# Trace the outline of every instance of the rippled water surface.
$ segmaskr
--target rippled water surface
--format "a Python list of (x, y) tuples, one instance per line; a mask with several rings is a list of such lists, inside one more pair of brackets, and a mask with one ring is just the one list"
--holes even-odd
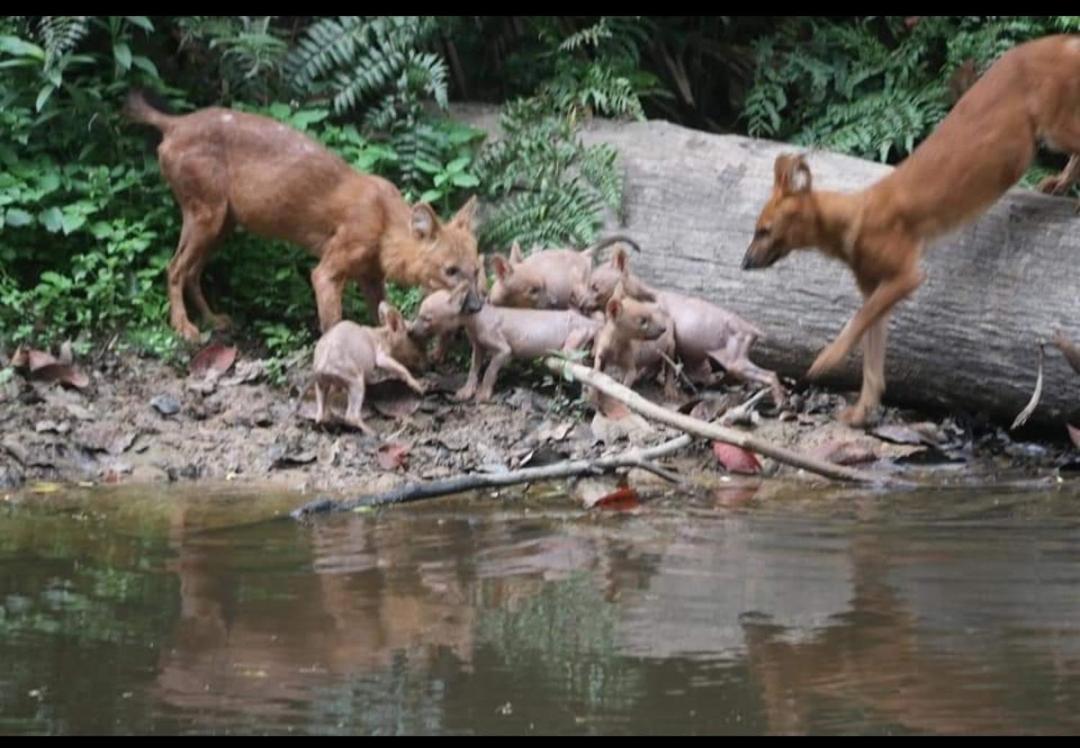
[(703, 499), (650, 501), (635, 513), (584, 511), (568, 499), (446, 500), (364, 514), (325, 517), (308, 524), (262, 520), (304, 502), (304, 497), (210, 490), (153, 493), (137, 490), (32, 496), (0, 504), (0, 733), (309, 733), (313, 734), (636, 733), (1066, 733), (1080, 731), (1080, 490), (1066, 486), (1042, 492), (992, 489), (890, 495), (769, 493), (738, 486)]

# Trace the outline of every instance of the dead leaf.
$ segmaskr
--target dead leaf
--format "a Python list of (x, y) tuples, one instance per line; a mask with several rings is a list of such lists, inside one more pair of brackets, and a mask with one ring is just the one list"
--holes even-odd
[(57, 362), (57, 363), (44, 366), (33, 371), (33, 378), (50, 383), (57, 382), (80, 389), (86, 388), (90, 383), (89, 377), (73, 366)]
[(189, 365), (189, 371), (192, 376), (199, 378), (204, 378), (210, 376), (219, 377), (231, 368), (236, 358), (237, 350), (234, 346), (226, 346), (219, 343), (214, 343), (205, 347), (194, 356)]
[(411, 447), (407, 444), (395, 442), (381, 445), (377, 451), (377, 461), (381, 468), (385, 470), (395, 470), (401, 468), (407, 468), (408, 456)]
[(1069, 424), (1066, 424), (1070, 438), (1072, 442), (1077, 449), (1080, 449), (1080, 429), (1077, 428)]
[(579, 500), (586, 509), (591, 509), (597, 507), (619, 510), (625, 510), (637, 508), (640, 504), (639, 496), (634, 489), (620, 483), (611, 477), (592, 477), (576, 480), (571, 490), (574, 497)]
[(592, 504), (589, 508), (601, 508), (620, 511), (625, 511), (635, 509), (640, 506), (640, 499), (636, 491), (632, 487), (625, 486), (601, 497)]
[(879, 459), (877, 453), (868, 446), (852, 441), (837, 442), (833, 441), (822, 445), (810, 453), (818, 459), (841, 465), (852, 465), (873, 462)]
[(724, 397), (710, 397), (704, 398), (692, 408), (689, 414), (690, 416), (707, 422), (711, 422), (722, 412), (726, 412), (731, 406), (732, 402), (732, 398), (726, 396)]
[(928, 437), (924, 430), (902, 424), (891, 424), (877, 427), (869, 433), (885, 441), (898, 444), (917, 445), (927, 444), (932, 446), (936, 443)]
[[(59, 382), (80, 389), (87, 387), (90, 382), (88, 376), (69, 363), (58, 359), (47, 352), (34, 349), (27, 349), (20, 346), (12, 357), (11, 364), (15, 369), (27, 369), (32, 379), (48, 382)], [(70, 345), (65, 353), (70, 358)]]
[(740, 447), (722, 442), (714, 441), (712, 447), (714, 455), (718, 461), (728, 472), (751, 475), (759, 474), (762, 470), (760, 463), (754, 454)]

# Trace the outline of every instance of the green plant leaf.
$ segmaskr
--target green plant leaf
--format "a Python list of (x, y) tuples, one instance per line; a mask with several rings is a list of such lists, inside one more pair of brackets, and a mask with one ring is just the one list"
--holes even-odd
[(120, 68), (126, 71), (131, 69), (132, 62), (132, 54), (129, 46), (124, 42), (116, 42), (113, 47), (114, 57)]
[(63, 225), (63, 215), (59, 208), (51, 207), (39, 213), (37, 217), (38, 221), (51, 233), (55, 233), (61, 230)]
[(43, 62), (45, 58), (45, 50), (36, 45), (25, 41), (17, 37), (9, 35), (0, 35), (0, 52), (17, 57), (29, 57)]
[(35, 102), (36, 111), (40, 111), (56, 89), (56, 86), (52, 84), (46, 84), (39, 92)]
[(33, 216), (26, 211), (16, 208), (9, 208), (6, 213), (5, 219), (7, 225), (14, 227), (20, 227), (30, 224), (33, 220)]
[(127, 21), (140, 28), (148, 32), (154, 32), (154, 26), (147, 16), (123, 16)]

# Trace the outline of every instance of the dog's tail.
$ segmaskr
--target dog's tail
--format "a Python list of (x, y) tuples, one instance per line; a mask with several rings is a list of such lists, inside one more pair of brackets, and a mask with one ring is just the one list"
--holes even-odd
[(164, 133), (168, 131), (176, 118), (155, 108), (148, 103), (142, 90), (134, 89), (129, 92), (123, 108), (124, 114), (130, 121), (151, 125)]

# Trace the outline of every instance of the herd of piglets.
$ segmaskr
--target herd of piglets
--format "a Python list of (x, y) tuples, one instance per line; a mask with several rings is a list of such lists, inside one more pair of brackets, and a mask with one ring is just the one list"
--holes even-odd
[[(726, 376), (768, 386), (778, 407), (786, 395), (777, 375), (750, 362), (747, 352), (762, 331), (735, 314), (701, 298), (652, 288), (631, 273), (627, 246), (641, 251), (631, 238), (614, 235), (584, 250), (546, 249), (525, 256), (516, 242), (507, 257), (494, 255), (491, 262), (495, 277), (479, 312), (470, 312), (466, 302), (469, 285), (465, 280), (455, 289), (434, 291), (424, 298), (413, 321), (406, 321), (398, 310), (385, 301), (378, 308), (379, 327), (366, 327), (343, 319), (326, 332), (315, 346), (313, 370), (317, 422), (327, 421), (327, 399), (334, 388), (345, 390), (348, 404), (342, 420), (348, 425), (372, 433), (360, 416), (366, 386), (396, 378), (422, 396), (426, 388), (411, 374), (427, 367), (426, 343), (438, 338), (440, 350), (456, 332), (463, 329), (473, 349), (466, 384), (454, 394), (457, 400), (490, 400), (499, 372), (510, 359), (532, 359), (552, 353), (591, 350), (594, 369), (604, 372), (615, 367), (624, 386), (632, 387), (644, 377), (661, 377), (666, 398), (678, 398), (677, 369), (693, 384), (709, 386)], [(615, 244), (608, 262), (593, 266), (596, 252)], [(715, 373), (710, 362), (716, 362), (723, 370)], [(481, 378), (485, 358), (491, 359)]]

